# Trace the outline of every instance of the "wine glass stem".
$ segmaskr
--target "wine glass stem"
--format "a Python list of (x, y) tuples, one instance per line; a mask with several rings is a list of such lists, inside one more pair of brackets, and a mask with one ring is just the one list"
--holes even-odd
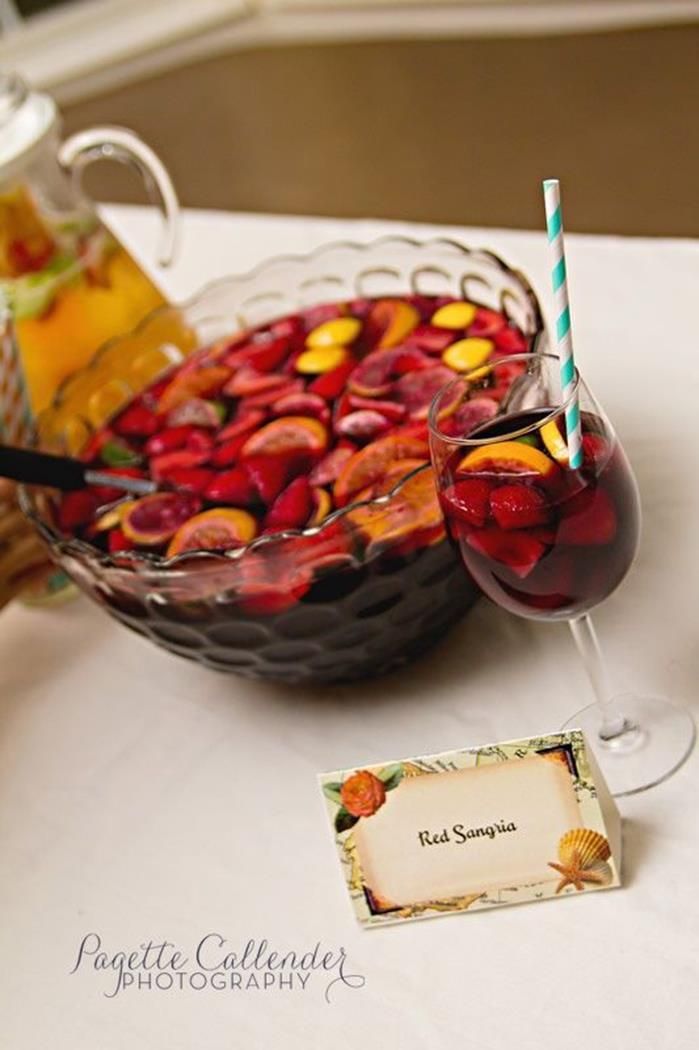
[(600, 726), (598, 735), (603, 742), (611, 741), (634, 728), (612, 698), (605, 663), (594, 626), (589, 615), (585, 615), (569, 621), (571, 632), (582, 660), (600, 710)]

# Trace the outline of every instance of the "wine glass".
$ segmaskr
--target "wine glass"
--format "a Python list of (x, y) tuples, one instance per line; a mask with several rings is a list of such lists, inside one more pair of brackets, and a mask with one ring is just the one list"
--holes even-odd
[[(521, 616), (546, 621), (567, 620), (588, 675), (595, 700), (566, 723), (566, 728), (581, 728), (594, 749), (613, 795), (633, 794), (663, 781), (681, 766), (694, 745), (695, 729), (690, 713), (663, 699), (629, 694), (612, 695), (590, 611), (612, 593), (625, 577), (637, 552), (640, 530), (640, 505), (635, 478), (625, 454), (606, 415), (578, 373), (569, 401), (560, 403), (560, 359), (554, 354), (523, 354), (496, 358), (447, 384), (435, 397), (429, 412), (430, 450), (448, 533), (467, 570), (485, 594), (502, 607)], [(577, 471), (568, 466), (564, 410), (577, 398), (580, 407), (584, 461)]]

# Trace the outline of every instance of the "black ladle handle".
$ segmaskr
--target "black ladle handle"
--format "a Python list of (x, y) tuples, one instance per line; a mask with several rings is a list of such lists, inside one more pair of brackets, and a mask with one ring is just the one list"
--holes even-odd
[(90, 484), (110, 486), (141, 495), (155, 492), (158, 486), (149, 479), (135, 478), (93, 470), (77, 459), (25, 449), (0, 445), (0, 476), (24, 483), (42, 485), (67, 491), (83, 488)]

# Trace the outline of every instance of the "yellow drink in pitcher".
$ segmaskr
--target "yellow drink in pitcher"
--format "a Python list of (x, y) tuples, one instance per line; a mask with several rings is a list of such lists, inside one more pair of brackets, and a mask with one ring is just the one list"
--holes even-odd
[(62, 381), (85, 365), (104, 342), (131, 329), (149, 312), (167, 302), (158, 289), (110, 232), (93, 218), (63, 218), (54, 225), (41, 215), (29, 192), (22, 186), (0, 195), (0, 281), (10, 301), (23, 372), (34, 417), (49, 405)]

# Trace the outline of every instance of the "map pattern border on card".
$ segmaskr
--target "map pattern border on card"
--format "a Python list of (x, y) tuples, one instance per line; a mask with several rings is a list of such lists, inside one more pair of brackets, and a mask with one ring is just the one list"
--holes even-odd
[(489, 890), (486, 886), (480, 893), (426, 901), (405, 906), (394, 906), (377, 898), (365, 881), (353, 831), (358, 819), (345, 811), (340, 794), (342, 783), (359, 772), (370, 773), (383, 780), (387, 790), (396, 787), (402, 778), (434, 775), (535, 756), (546, 757), (565, 765), (570, 775), (580, 818), (580, 827), (604, 836), (607, 831), (587, 747), (581, 730), (572, 730), (411, 759), (406, 761), (375, 765), (323, 774), (318, 778), (324, 794), (344, 877), (356, 917), (364, 926), (374, 926), (449, 913), (492, 908), (543, 899), (576, 892), (617, 887), (621, 885), (617, 858), (609, 854), (597, 869), (605, 872), (597, 881), (593, 876), (580, 883), (561, 886), (554, 871), (550, 881)]

